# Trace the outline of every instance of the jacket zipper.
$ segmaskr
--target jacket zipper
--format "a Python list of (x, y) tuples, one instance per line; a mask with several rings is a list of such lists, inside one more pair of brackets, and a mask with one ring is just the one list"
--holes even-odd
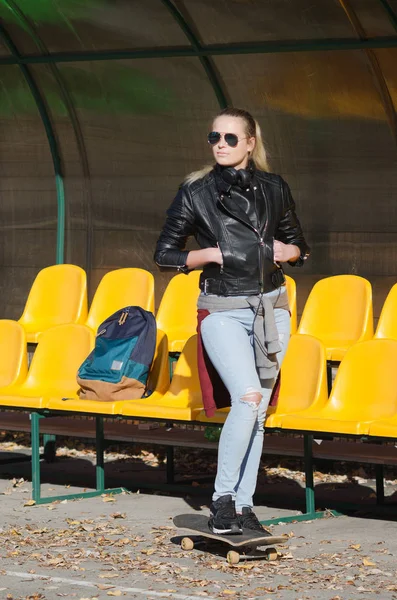
[(264, 294), (264, 263), (263, 256), (265, 244), (263, 238), (266, 232), (268, 222), (268, 218), (265, 223), (263, 236), (260, 233), (253, 225), (241, 219), (236, 215), (229, 210), (223, 203), (224, 195), (222, 194), (219, 198), (220, 202), (222, 206), (231, 216), (239, 221), (248, 227), (253, 230), (258, 237), (259, 253), (260, 287), (260, 292)]
[(156, 262), (157, 266), (167, 268), (175, 268), (180, 269), (178, 268), (182, 268), (186, 265), (178, 265), (172, 264), (174, 265), (169, 265), (157, 263)]

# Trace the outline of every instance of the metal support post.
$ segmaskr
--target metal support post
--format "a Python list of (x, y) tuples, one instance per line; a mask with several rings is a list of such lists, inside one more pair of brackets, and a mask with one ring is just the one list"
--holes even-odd
[(102, 416), (97, 416), (96, 419), (96, 490), (101, 493), (105, 493), (105, 484), (104, 461), (104, 447), (105, 443), (104, 434), (104, 425)]
[(41, 488), (40, 471), (40, 420), (43, 416), (35, 412), (30, 413), (31, 427), (31, 438), (32, 460), (31, 466), (32, 478), (32, 499), (38, 504), (40, 501)]

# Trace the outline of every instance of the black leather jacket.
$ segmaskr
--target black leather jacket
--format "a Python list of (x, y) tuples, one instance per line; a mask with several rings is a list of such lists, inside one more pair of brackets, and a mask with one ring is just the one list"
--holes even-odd
[(213, 169), (208, 175), (190, 184), (183, 184), (167, 212), (167, 219), (157, 243), (154, 259), (160, 268), (176, 268), (183, 272), (188, 272), (186, 265), (188, 251), (184, 250), (188, 237), (193, 235), (201, 248), (214, 247), (218, 244), (223, 255), (223, 267), (213, 262), (204, 266), (200, 281), (200, 288), (205, 293), (225, 296), (252, 295), (273, 290), (283, 283), (283, 270), (273, 261), (273, 244), (274, 238), (286, 244), (296, 244), (301, 250), (300, 258), (293, 265), (301, 266), (311, 251), (304, 238), (300, 224), (295, 212), (295, 204), (288, 186), (281, 176), (256, 170), (252, 182), (258, 208), (259, 228), (255, 228), (239, 204), (239, 188), (225, 183), (218, 170)]

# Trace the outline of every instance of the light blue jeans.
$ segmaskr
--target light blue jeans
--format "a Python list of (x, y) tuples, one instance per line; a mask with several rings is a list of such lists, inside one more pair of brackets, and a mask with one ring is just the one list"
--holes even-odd
[[(253, 496), (255, 491), (263, 444), (264, 432), (264, 421), (275, 379), (261, 381), (256, 370), (252, 334), (252, 327), (254, 314), (251, 308), (210, 313), (203, 321), (201, 327), (201, 334), (204, 346), (210, 359), (223, 381), (231, 396), (231, 408), (222, 430), (218, 452), (218, 464), (213, 501), (224, 495), (231, 495), (236, 502), (236, 512), (241, 512), (242, 506), (253, 507)], [(290, 316), (288, 310), (275, 308), (274, 311), (281, 349), (277, 356), (279, 369), (285, 355), (290, 335)], [(262, 399), (258, 405), (243, 398), (248, 392), (256, 391), (262, 393)], [(277, 289), (268, 295), (279, 294)]]

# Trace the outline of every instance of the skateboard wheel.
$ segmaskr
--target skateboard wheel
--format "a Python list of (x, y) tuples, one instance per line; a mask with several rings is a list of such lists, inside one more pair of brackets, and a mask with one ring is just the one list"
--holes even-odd
[(187, 537), (184, 537), (181, 542), (181, 548), (184, 550), (192, 550), (194, 547), (194, 543), (192, 539)]
[(268, 561), (276, 561), (278, 558), (278, 553), (276, 549), (274, 548), (269, 548), (267, 549), (266, 549), (265, 553)]
[(233, 565), (238, 564), (240, 560), (240, 555), (238, 552), (234, 551), (229, 551), (227, 554), (227, 560), (228, 564)]

